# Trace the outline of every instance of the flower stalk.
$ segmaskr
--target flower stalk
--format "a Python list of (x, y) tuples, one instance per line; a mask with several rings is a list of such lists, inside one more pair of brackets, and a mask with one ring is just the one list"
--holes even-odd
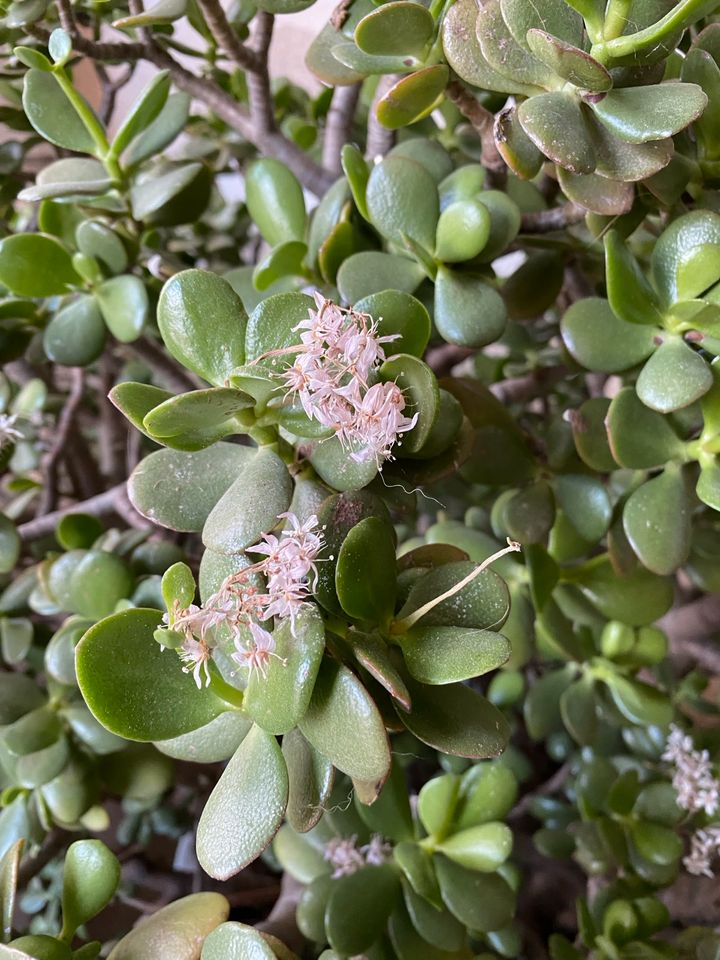
[(432, 599), (404, 618), (393, 622), (390, 629), (392, 634), (399, 634), (407, 632), (416, 623), (438, 605), (461, 591), (475, 579), (478, 575), (503, 556), (513, 552), (521, 551), (521, 544), (508, 538), (508, 546), (498, 551), (487, 558), (465, 577), (442, 594)]

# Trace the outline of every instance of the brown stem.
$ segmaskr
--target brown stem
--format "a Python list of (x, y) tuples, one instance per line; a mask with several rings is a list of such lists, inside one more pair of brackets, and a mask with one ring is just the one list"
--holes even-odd
[(667, 633), (670, 643), (671, 657), (690, 659), (709, 672), (720, 675), (720, 648), (716, 642), (710, 638), (716, 634), (720, 627), (720, 596), (710, 594), (673, 609), (659, 621), (658, 626)]
[(71, 386), (67, 401), (61, 412), (56, 425), (53, 442), (49, 450), (43, 458), (42, 469), (44, 476), (44, 486), (38, 503), (37, 516), (41, 516), (53, 510), (57, 501), (58, 466), (60, 459), (66, 451), (67, 441), (83, 398), (84, 386), (84, 370), (80, 368), (73, 368), (71, 372)]
[(93, 496), (105, 489), (106, 484), (104, 483), (93, 454), (83, 434), (79, 429), (75, 429), (68, 435), (63, 456), (64, 463), (73, 485), (76, 495), (83, 500)]
[[(148, 26), (141, 26), (139, 29), (139, 34), (144, 44), (149, 48), (154, 48), (154, 42), (151, 30)], [(145, 12), (143, 0), (128, 0), (128, 5), (129, 11), (132, 16), (140, 16)]]
[(297, 906), (304, 887), (288, 873), (284, 873), (282, 880), (280, 895), (268, 917), (263, 921), (256, 925), (256, 929), (274, 936), (281, 940), (287, 947), (299, 953), (303, 951), (305, 944), (304, 938), (297, 928), (295, 917)]
[(67, 835), (63, 830), (55, 829), (48, 834), (37, 852), (34, 856), (24, 859), (18, 873), (18, 885), (21, 889), (49, 863), (64, 850), (67, 842)]
[(22, 541), (29, 541), (41, 538), (52, 533), (60, 520), (69, 514), (79, 512), (86, 513), (96, 516), (104, 516), (118, 511), (118, 500), (125, 495), (126, 484), (124, 482), (102, 493), (83, 501), (74, 503), (68, 506), (32, 520), (18, 526), (17, 531)]
[(113, 506), (114, 510), (129, 526), (139, 530), (151, 530), (153, 525), (149, 522), (137, 512), (128, 497), (126, 484), (120, 484), (120, 491), (116, 496)]
[(76, 26), (74, 14), (70, 0), (58, 0), (58, 14), (61, 27), (66, 32), (71, 35), (75, 32)]
[(129, 423), (127, 426), (125, 468), (128, 476), (133, 471), (141, 459), (143, 435)]
[(251, 45), (259, 67), (246, 76), (247, 81), (250, 115), (254, 128), (263, 133), (269, 133), (275, 130), (273, 104), (268, 67), (269, 52), (274, 26), (274, 16), (264, 11), (258, 11), (253, 20), (251, 30)]
[(564, 288), (571, 302), (593, 296), (595, 293), (595, 289), (578, 262), (574, 261), (566, 266), (564, 277)]
[(135, 64), (131, 63), (127, 65), (126, 69), (114, 79), (110, 79), (108, 72), (100, 61), (95, 61), (95, 69), (102, 88), (102, 98), (98, 113), (102, 122), (106, 125), (111, 121), (114, 111), (118, 92), (130, 81), (135, 69)]
[(481, 140), (481, 163), (489, 170), (499, 172), (505, 170), (505, 164), (496, 146), (494, 135), (494, 124), (495, 118), (492, 112), (486, 109), (463, 85), (460, 81), (455, 80), (450, 82), (446, 90), (447, 97), (453, 102), (474, 128)]
[(112, 483), (119, 483), (125, 477), (124, 450), (126, 443), (126, 420), (106, 397), (115, 382), (112, 359), (107, 353), (101, 359), (99, 365), (100, 369), (99, 400), (100, 429), (98, 433), (98, 456), (101, 473)]
[(553, 207), (545, 210), (523, 214), (521, 231), (525, 233), (545, 233), (566, 228), (583, 220), (587, 211), (570, 200), (561, 206)]
[[(98, 42), (90, 40), (77, 32), (72, 32), (73, 49), (77, 52), (101, 61), (120, 61), (148, 59), (146, 45), (139, 42)], [(51, 32), (36, 24), (27, 26), (27, 32), (45, 44), (48, 40)]]
[(426, 361), (437, 377), (442, 377), (449, 376), (455, 366), (476, 353), (475, 349), (458, 346), (451, 344), (443, 344), (429, 348), (426, 357)]
[(372, 161), (385, 155), (394, 145), (396, 138), (396, 131), (389, 129), (381, 124), (377, 118), (376, 111), (379, 102), (399, 79), (398, 75), (386, 75), (381, 77), (378, 83), (368, 116), (366, 150), (366, 157)]
[(291, 168), (303, 185), (318, 196), (322, 195), (333, 182), (332, 176), (325, 171), (308, 155), (278, 131), (256, 129), (248, 113), (228, 94), (215, 84), (205, 78), (198, 77), (182, 67), (163, 50), (158, 48), (147, 58), (163, 69), (169, 70), (176, 86), (202, 101), (214, 111), (217, 116), (240, 133), (261, 152), (279, 160)]
[(336, 87), (328, 114), (325, 129), (323, 145), (323, 164), (326, 169), (339, 176), (342, 172), (341, 161), (341, 152), (344, 145), (350, 141), (354, 117), (362, 85), (358, 84)]
[(197, 376), (180, 368), (155, 340), (147, 336), (144, 336), (130, 344), (130, 348), (150, 369), (169, 390), (181, 392), (203, 388), (207, 385)]
[(211, 33), (217, 44), (235, 64), (247, 71), (258, 71), (262, 65), (254, 51), (245, 46), (239, 39), (228, 21), (223, 8), (219, 0), (198, 0)]
[(555, 384), (562, 380), (569, 374), (566, 367), (559, 365), (548, 367), (541, 367), (522, 377), (512, 378), (490, 385), (490, 389), (495, 396), (504, 403), (513, 403), (526, 402), (551, 390)]

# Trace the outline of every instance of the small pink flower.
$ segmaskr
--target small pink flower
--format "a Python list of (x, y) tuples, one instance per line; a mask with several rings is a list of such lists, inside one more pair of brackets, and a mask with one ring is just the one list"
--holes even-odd
[(353, 836), (349, 838), (333, 838), (327, 842), (324, 853), (324, 858), (333, 868), (332, 878), (335, 879), (355, 873), (365, 865), (365, 860), (363, 855), (357, 847), (357, 837)]
[[(269, 533), (263, 535), (262, 542), (248, 548), (249, 552), (264, 555), (264, 559), (227, 577), (219, 589), (206, 600), (203, 606), (192, 604), (182, 610), (177, 603), (171, 615), (165, 614), (163, 618), (166, 625), (185, 636), (178, 652), (187, 672), (192, 671), (199, 688), (204, 675), (206, 684), (210, 682), (208, 662), (215, 642), (211, 630), (221, 626), (229, 629), (237, 650), (231, 655), (239, 663), (266, 676), (269, 658), (276, 655), (273, 635), (256, 621), (290, 620), (291, 632), (295, 636), (296, 619), (317, 584), (317, 558), (324, 545), (316, 516), (311, 516), (302, 523), (293, 512), (285, 512), (276, 519), (287, 521), (279, 536)], [(249, 649), (244, 646), (245, 627), (250, 630), (253, 642)], [(265, 587), (250, 579), (251, 574), (255, 577), (264, 577)]]
[(392, 846), (384, 840), (382, 836), (378, 834), (373, 834), (369, 843), (361, 847), (361, 852), (364, 856), (366, 865), (381, 865), (388, 861), (392, 854)]
[(694, 833), (691, 837), (691, 852), (684, 857), (683, 864), (689, 873), (697, 876), (701, 875), (712, 879), (715, 875), (712, 868), (713, 861), (720, 852), (720, 825), (711, 825)]
[(266, 620), (276, 617), (282, 619), (289, 619), (291, 623), (291, 632), (295, 637), (296, 618), (307, 601), (307, 591), (299, 587), (294, 589), (290, 588), (286, 589), (282, 592), (276, 591), (270, 595), (270, 601), (263, 611), (262, 619)]
[(286, 519), (288, 526), (281, 533), (281, 537), (287, 549), (294, 553), (296, 557), (309, 564), (310, 570), (325, 544), (322, 533), (318, 532), (318, 517), (313, 514), (302, 525), (294, 513), (287, 512), (279, 515), (280, 518)]
[(327, 842), (324, 852), (324, 859), (329, 862), (334, 869), (331, 875), (333, 879), (353, 874), (366, 865), (376, 866), (387, 862), (392, 853), (392, 846), (388, 843), (378, 834), (374, 834), (369, 843), (358, 848), (356, 835), (346, 838), (335, 837)]
[(267, 679), (267, 672), (271, 657), (276, 657), (284, 666), (287, 662), (275, 652), (275, 640), (271, 633), (259, 625), (251, 621), (248, 625), (252, 638), (250, 648), (243, 647), (236, 641), (236, 651), (231, 654), (232, 659), (249, 670), (248, 682), (252, 676), (253, 671), (256, 670), (262, 675), (263, 679)]
[(17, 415), (0, 414), (0, 450), (1, 448), (17, 439), (23, 439), (23, 434), (13, 426), (17, 420)]
[(309, 317), (293, 328), (301, 333), (297, 358), (280, 376), (286, 391), (285, 398), (296, 396), (308, 418), (332, 430), (355, 461), (375, 460), (379, 463), (391, 457), (391, 450), (400, 435), (413, 427), (417, 419), (402, 416), (405, 402), (401, 389), (395, 384), (377, 384), (369, 386), (372, 373), (385, 358), (383, 344), (397, 340), (400, 334), (380, 336), (378, 324), (369, 315), (341, 308), (315, 293), (317, 309), (309, 311)]
[(183, 672), (192, 674), (198, 689), (202, 688), (204, 678), (204, 685), (209, 687), (211, 680), (209, 670), (209, 661), (211, 657), (211, 650), (203, 640), (197, 640), (191, 636), (185, 639), (179, 651), (179, 659), (184, 663)]
[(258, 615), (263, 621), (274, 617), (291, 620), (291, 629), (294, 635), (296, 617), (310, 593), (308, 578), (312, 575), (314, 585), (317, 581), (317, 570), (315, 562), (323, 544), (323, 537), (317, 531), (317, 517), (312, 515), (302, 525), (295, 514), (289, 512), (280, 515), (279, 519), (286, 519), (288, 524), (279, 537), (272, 534), (265, 534), (261, 543), (249, 548), (247, 552), (264, 554), (266, 559), (258, 566), (267, 578), (267, 592), (261, 599), (262, 613)]
[(410, 418), (404, 416), (405, 399), (401, 389), (393, 382), (374, 384), (366, 393), (360, 406), (355, 426), (355, 439), (364, 448), (351, 454), (352, 459), (361, 462), (373, 459), (382, 460), (390, 458), (392, 448), (401, 434), (413, 428), (417, 422), (418, 414)]
[(708, 816), (714, 816), (720, 808), (720, 782), (716, 776), (707, 750), (699, 751), (695, 749), (692, 738), (686, 734), (677, 726), (673, 725), (667, 740), (662, 759), (674, 765), (672, 783), (677, 793), (677, 805), (690, 812), (704, 811)]
[(317, 307), (317, 311), (309, 310), (309, 317), (298, 324), (293, 330), (302, 331), (301, 336), (302, 343), (309, 347), (316, 345), (323, 347), (327, 344), (331, 347), (335, 346), (342, 333), (346, 323), (346, 314), (342, 309), (325, 298), (316, 290), (314, 297)]
[(341, 361), (345, 366), (347, 372), (358, 379), (361, 383), (366, 384), (370, 371), (378, 364), (385, 360), (385, 354), (381, 343), (394, 341), (400, 335), (378, 336), (378, 326), (376, 322), (371, 322), (368, 326), (366, 316), (351, 313), (351, 320), (356, 320), (347, 326), (337, 345), (341, 353)]

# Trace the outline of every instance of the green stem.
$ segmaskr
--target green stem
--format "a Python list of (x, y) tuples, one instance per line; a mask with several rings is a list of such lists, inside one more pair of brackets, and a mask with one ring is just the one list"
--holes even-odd
[(429, 11), (436, 22), (435, 32), (432, 44), (423, 59), (423, 66), (430, 66), (439, 63), (443, 55), (442, 37), (441, 26), (448, 11), (453, 4), (455, 0), (432, 0)]
[(158, 39), (159, 45), (166, 49), (172, 49), (186, 56), (202, 59), (206, 59), (206, 54), (202, 51), (198, 50), (178, 41), (173, 38), (161, 35)]
[(680, 0), (680, 2), (661, 19), (648, 27), (633, 34), (618, 37), (593, 45), (590, 52), (593, 57), (604, 63), (610, 60), (629, 56), (648, 47), (656, 46), (660, 41), (678, 29), (682, 29), (699, 18), (711, 5), (708, 0)]
[(572, 567), (567, 566), (560, 569), (560, 577), (561, 581), (571, 583), (584, 580), (585, 575), (604, 563), (607, 558), (607, 554), (601, 554), (591, 558), (578, 566)]
[(350, 629), (346, 621), (335, 615), (330, 614), (326, 616), (325, 625), (328, 630), (343, 639), (347, 639), (347, 635)]
[(628, 22), (628, 16), (632, 4), (632, 0), (610, 0), (607, 9), (603, 30), (603, 40), (608, 41), (615, 39), (621, 35)]
[(55, 78), (95, 143), (98, 155), (102, 160), (109, 151), (109, 144), (103, 127), (89, 105), (76, 90), (62, 67), (56, 67), (54, 71)]
[(55, 78), (96, 145), (96, 154), (105, 167), (109, 176), (115, 181), (122, 182), (123, 177), (118, 159), (113, 152), (108, 141), (104, 127), (90, 106), (74, 87), (71, 81), (62, 67), (56, 66), (54, 70)]
[(720, 435), (717, 435), (705, 440), (695, 441), (695, 443), (699, 443), (699, 448), (697, 452), (697, 457), (693, 457), (693, 459), (700, 459), (701, 453), (712, 455), (716, 455), (720, 453)]
[(251, 428), (248, 428), (247, 433), (258, 446), (264, 446), (278, 442), (278, 432), (277, 427), (265, 426), (261, 427), (257, 425)]
[(226, 702), (237, 708), (242, 707), (244, 698), (242, 692), (229, 684), (222, 678), (214, 664), (210, 666), (210, 689), (220, 698)]

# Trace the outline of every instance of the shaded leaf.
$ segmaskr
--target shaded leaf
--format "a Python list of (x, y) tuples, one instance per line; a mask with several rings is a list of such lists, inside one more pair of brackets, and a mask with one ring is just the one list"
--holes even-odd
[(142, 921), (111, 950), (108, 960), (198, 960), (198, 947), (208, 934), (227, 919), (230, 908), (228, 901), (221, 894), (212, 892), (201, 892), (182, 898), (164, 907)]
[(573, 95), (563, 92), (551, 92), (532, 97), (521, 104), (517, 115), (525, 132), (542, 153), (572, 173), (585, 174), (593, 172), (596, 166), (595, 153), (580, 105)]
[(326, 659), (321, 666), (309, 708), (299, 723), (300, 730), (312, 746), (331, 761), (341, 771), (356, 779), (366, 781), (384, 780), (391, 764), (387, 736), (380, 714), (367, 691), (356, 677), (346, 668)]
[(485, 759), (499, 755), (504, 749), (509, 737), (509, 727), (502, 713), (487, 700), (468, 687), (461, 684), (450, 684), (442, 686), (427, 686), (408, 679), (407, 684), (412, 700), (412, 711), (406, 712), (397, 703), (393, 704), (398, 715), (407, 728), (421, 741), (444, 753), (476, 759)]
[(220, 553), (236, 554), (259, 540), (261, 535), (276, 526), (279, 515), (289, 509), (292, 493), (292, 482), (286, 466), (280, 458), (267, 447), (255, 452), (247, 459), (239, 476), (220, 498), (210, 512), (203, 527), (203, 542), (207, 547)]
[(198, 858), (204, 870), (216, 879), (225, 880), (234, 875), (259, 856), (271, 841), (280, 826), (287, 805), (288, 791), (287, 769), (279, 745), (274, 737), (256, 726), (247, 735), (228, 764), (209, 798), (198, 823), (196, 846)]
[(679, 469), (668, 469), (640, 486), (629, 496), (623, 511), (623, 527), (634, 551), (648, 569), (660, 575), (670, 574), (686, 561), (690, 551), (692, 506), (682, 473)]

